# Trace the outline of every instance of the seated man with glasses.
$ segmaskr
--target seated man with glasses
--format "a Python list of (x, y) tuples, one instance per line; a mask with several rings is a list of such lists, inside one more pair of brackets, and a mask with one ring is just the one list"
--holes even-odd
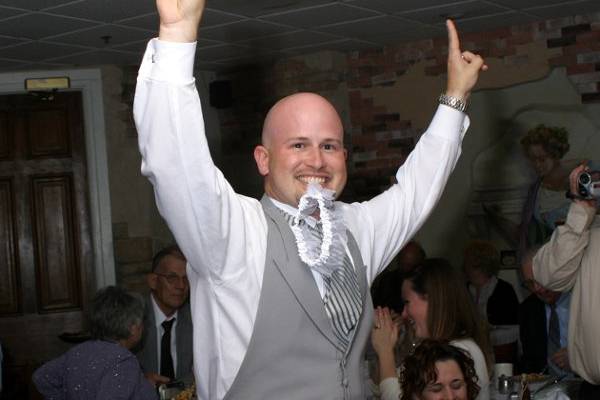
[(146, 298), (146, 307), (144, 321), (144, 335), (137, 352), (137, 356), (139, 360), (146, 377), (156, 385), (176, 380), (182, 380), (187, 386), (193, 381), (192, 358), (192, 325), (188, 300), (189, 292), (189, 284), (186, 273), (186, 259), (178, 246), (174, 245), (161, 250), (153, 257), (152, 272), (147, 275), (147, 282), (151, 292)]
[(570, 371), (567, 348), (568, 334), (569, 311), (571, 292), (560, 292), (547, 289), (534, 279), (533, 270), (533, 258), (538, 249), (537, 247), (529, 250), (525, 255), (521, 264), (521, 275), (523, 286), (532, 293), (519, 305), (519, 317), (520, 337), (523, 349), (520, 365), (521, 372), (528, 373), (538, 373), (545, 370), (550, 374), (560, 376)]

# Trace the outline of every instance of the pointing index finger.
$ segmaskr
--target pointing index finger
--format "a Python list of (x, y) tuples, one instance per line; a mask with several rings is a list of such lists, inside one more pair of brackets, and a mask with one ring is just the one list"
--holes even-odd
[(449, 19), (445, 21), (447, 22), (446, 23), (448, 34), (448, 42), (449, 52), (452, 53), (457, 53), (456, 52), (460, 53), (460, 44), (458, 34), (455, 26), (453, 21)]

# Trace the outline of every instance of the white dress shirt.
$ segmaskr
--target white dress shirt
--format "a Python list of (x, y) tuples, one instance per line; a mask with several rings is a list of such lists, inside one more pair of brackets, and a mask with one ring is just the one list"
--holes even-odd
[[(194, 367), (198, 394), (201, 399), (222, 399), (234, 380), (245, 355), (253, 330), (262, 286), (267, 244), (267, 223), (261, 204), (255, 199), (237, 194), (214, 164), (208, 148), (200, 102), (192, 73), (196, 43), (168, 43), (153, 39), (148, 46), (139, 71), (134, 110), (142, 161), (142, 172), (153, 183), (158, 207), (187, 258), (193, 325), (202, 329), (194, 329)], [(446, 106), (439, 106), (429, 128), (397, 174), (397, 184), (368, 202), (348, 204), (336, 202), (336, 207), (341, 207), (345, 224), (357, 241), (370, 283), (423, 224), (441, 195), (444, 186), (459, 157), (461, 141), (469, 122), (464, 114)]]

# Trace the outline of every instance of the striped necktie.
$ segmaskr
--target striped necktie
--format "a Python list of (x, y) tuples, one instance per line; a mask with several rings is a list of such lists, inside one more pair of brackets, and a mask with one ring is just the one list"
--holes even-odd
[[(343, 265), (338, 268), (332, 273), (330, 277), (322, 275), (325, 287), (325, 295), (323, 299), (325, 310), (332, 324), (334, 334), (343, 348), (347, 350), (351, 341), (362, 310), (362, 300), (356, 272), (353, 266), (347, 251), (344, 251)], [(321, 243), (322, 235), (321, 224), (319, 221), (315, 227), (309, 227), (309, 233)], [(293, 216), (283, 212), (286, 219), (290, 225), (293, 221)], [(305, 221), (300, 221), (300, 224), (305, 224)]]

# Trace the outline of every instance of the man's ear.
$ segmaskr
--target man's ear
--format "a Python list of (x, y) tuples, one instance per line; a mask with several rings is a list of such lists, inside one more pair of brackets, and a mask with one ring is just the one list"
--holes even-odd
[(269, 171), (269, 153), (267, 148), (261, 145), (257, 145), (254, 150), (254, 156), (260, 175), (264, 176), (268, 175)]
[(148, 273), (146, 276), (146, 279), (148, 286), (151, 290), (155, 290), (157, 286), (157, 281), (158, 277), (156, 274), (152, 273)]
[(345, 147), (343, 150), (344, 154), (344, 160), (348, 161), (347, 160), (348, 156), (348, 151)]

